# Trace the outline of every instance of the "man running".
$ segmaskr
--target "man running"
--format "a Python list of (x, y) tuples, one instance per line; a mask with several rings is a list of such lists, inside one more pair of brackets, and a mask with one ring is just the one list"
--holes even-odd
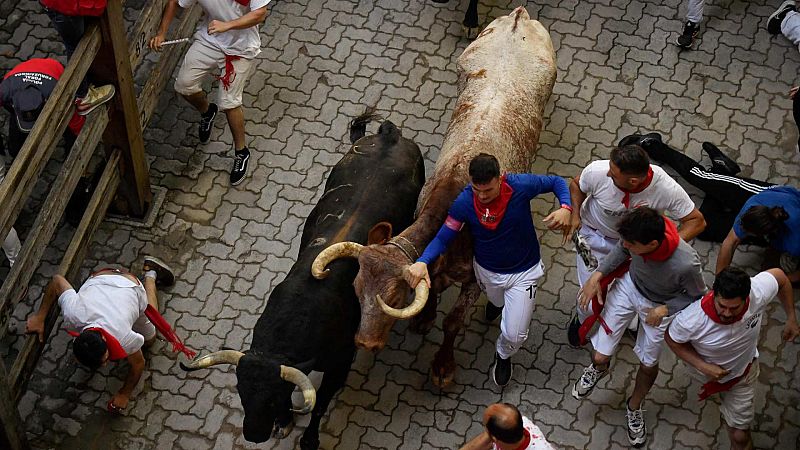
[(759, 374), (758, 352), (757, 347), (764, 313), (769, 303), (777, 296), (782, 303), (787, 319), (783, 332), (783, 340), (790, 341), (800, 336), (800, 327), (797, 322), (791, 282), (781, 269), (770, 269), (751, 278), (740, 269), (726, 268), (717, 275), (713, 287), (699, 302), (695, 302), (682, 311), (671, 323), (665, 335), (666, 342), (676, 355), (685, 362), (691, 374), (704, 383), (699, 397), (701, 401), (719, 392), (721, 401), (720, 411), (726, 423), (732, 449), (752, 449), (752, 441), (749, 429), (754, 419), (754, 405), (755, 383)]

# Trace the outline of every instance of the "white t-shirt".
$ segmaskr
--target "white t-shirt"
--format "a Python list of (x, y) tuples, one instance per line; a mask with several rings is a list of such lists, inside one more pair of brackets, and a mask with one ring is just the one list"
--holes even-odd
[[(579, 187), (587, 196), (581, 207), (581, 218), (583, 223), (599, 231), (607, 237), (619, 239), (619, 235), (615, 228), (620, 218), (627, 210), (622, 202), (625, 193), (614, 185), (613, 181), (607, 174), (609, 170), (609, 160), (601, 160), (590, 163), (581, 173)], [(639, 193), (631, 193), (629, 199), (630, 209), (646, 206), (662, 212), (666, 212), (671, 218), (678, 220), (685, 217), (696, 208), (686, 191), (660, 167), (652, 165), (653, 177), (649, 186)]]
[(100, 327), (115, 338), (128, 355), (140, 350), (146, 338), (132, 329), (137, 320), (143, 315), (148, 304), (145, 290), (142, 285), (123, 276), (107, 274), (91, 277), (82, 285), (77, 293), (73, 288), (61, 293), (58, 301), (63, 313), (64, 324), (69, 331), (82, 332), (85, 328)]
[[(541, 431), (531, 420), (524, 416), (523, 417), (523, 427), (527, 430), (530, 435), (531, 439), (529, 444), (526, 448), (526, 450), (554, 450), (554, 447), (546, 440)], [(493, 443), (492, 449), (498, 449), (498, 447)]]
[(179, 5), (183, 8), (189, 8), (198, 2), (205, 12), (204, 18), (199, 24), (194, 39), (202, 39), (223, 52), (227, 55), (244, 57), (249, 59), (254, 58), (260, 53), (261, 42), (259, 32), (259, 25), (239, 30), (232, 30), (212, 35), (208, 34), (208, 25), (211, 20), (228, 21), (237, 19), (252, 11), (266, 6), (272, 0), (251, 0), (249, 6), (242, 5), (233, 0), (179, 0)]
[(779, 288), (776, 278), (768, 272), (762, 272), (751, 279), (750, 303), (747, 311), (740, 320), (732, 324), (720, 324), (714, 321), (702, 310), (700, 301), (696, 301), (679, 313), (670, 324), (668, 331), (671, 338), (678, 343), (690, 343), (705, 362), (718, 365), (731, 373), (719, 380), (722, 383), (742, 375), (747, 367), (758, 354), (757, 347), (762, 321), (762, 313), (770, 301), (777, 295)]

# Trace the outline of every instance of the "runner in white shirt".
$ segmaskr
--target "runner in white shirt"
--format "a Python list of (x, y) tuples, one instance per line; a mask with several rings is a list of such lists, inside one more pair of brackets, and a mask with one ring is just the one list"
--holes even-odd
[(144, 284), (129, 272), (117, 269), (102, 269), (94, 273), (77, 292), (63, 276), (55, 275), (46, 290), (39, 310), (28, 318), (26, 332), (39, 334), (39, 341), (43, 341), (46, 318), (56, 298), (63, 314), (64, 324), (68, 332), (76, 337), (73, 341), (73, 351), (78, 361), (92, 369), (96, 369), (110, 361), (127, 359), (130, 367), (124, 384), (108, 403), (109, 412), (119, 412), (127, 407), (132, 393), (143, 373), (145, 362), (141, 348), (155, 339), (156, 329), (144, 314), (149, 304), (158, 311), (156, 285), (167, 286), (174, 284), (174, 276), (170, 268), (157, 258), (146, 255), (143, 268), (145, 275)]
[(685, 362), (691, 374), (705, 383), (700, 393), (701, 400), (716, 393), (720, 393), (721, 401), (720, 411), (726, 422), (732, 449), (748, 449), (753, 447), (749, 429), (754, 417), (753, 401), (756, 381), (759, 373), (757, 345), (766, 306), (778, 296), (788, 317), (783, 332), (783, 340), (790, 341), (800, 336), (800, 327), (797, 322), (793, 298), (792, 286), (782, 269), (770, 269), (751, 278), (744, 272), (735, 268), (726, 268), (717, 275), (712, 291), (686, 308), (673, 320), (665, 334), (665, 340), (674, 353)]
[(540, 429), (529, 419), (521, 414), (515, 406), (507, 403), (497, 403), (489, 406), (485, 411), (483, 417), (484, 432), (474, 438), (462, 447), (460, 450), (554, 450), (553, 446), (545, 439)]
[[(225, 111), (234, 141), (235, 157), (230, 179), (232, 185), (238, 185), (246, 176), (250, 153), (245, 142), (244, 116), (242, 106), (242, 97), (245, 84), (255, 69), (255, 58), (260, 52), (261, 43), (258, 26), (266, 19), (268, 3), (272, 0), (168, 0), (157, 35), (149, 41), (149, 46), (158, 52), (165, 40), (170, 24), (179, 8), (188, 8), (199, 3), (205, 14), (194, 37), (194, 41), (186, 54), (175, 83), (175, 90), (194, 106), (201, 114), (199, 137), (202, 144), (209, 140), (214, 120), (219, 109)], [(202, 86), (204, 79), (211, 73), (221, 73), (217, 103), (209, 103)]]
[[(571, 225), (565, 234), (565, 240), (571, 237), (576, 244), (578, 280), (581, 288), (597, 267), (617, 244), (620, 239), (615, 227), (623, 214), (630, 209), (646, 206), (666, 214), (680, 223), (679, 236), (687, 242), (702, 232), (706, 225), (704, 218), (683, 188), (660, 167), (651, 164), (647, 154), (639, 145), (626, 145), (612, 149), (611, 159), (592, 162), (569, 185), (573, 209)], [(591, 312), (578, 307), (569, 327), (568, 337), (571, 344), (578, 347), (577, 329)]]

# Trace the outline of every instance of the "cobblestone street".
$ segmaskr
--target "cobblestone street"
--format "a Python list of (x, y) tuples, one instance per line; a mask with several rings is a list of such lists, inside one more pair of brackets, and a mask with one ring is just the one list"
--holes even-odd
[[(421, 147), (431, 174), (457, 97), (456, 59), (468, 44), (460, 28), (468, 0), (453, 0), (441, 6), (428, 0), (274, 0), (262, 32), (262, 52), (244, 95), (247, 134), (253, 157), (248, 178), (236, 188), (229, 185), (232, 139), (224, 114), (218, 117), (209, 144), (197, 142), (197, 114), (169, 85), (145, 134), (152, 183), (167, 189), (166, 200), (151, 230), (106, 221), (95, 235), (82, 274), (113, 262), (139, 270), (144, 254), (159, 256), (176, 269), (177, 284), (159, 295), (164, 315), (191, 348), (206, 353), (224, 347), (245, 350), (272, 287), (282, 280), (297, 256), (302, 225), (320, 195), (330, 169), (350, 147), (348, 122), (371, 104)], [(532, 172), (574, 177), (593, 159), (606, 159), (619, 138), (637, 131), (658, 131), (667, 143), (709, 166), (700, 143), (712, 141), (738, 161), (747, 177), (800, 187), (798, 139), (788, 92), (798, 81), (800, 53), (785, 37), (767, 34), (766, 21), (780, 0), (708, 1), (698, 49), (683, 52), (673, 43), (683, 26), (685, 6), (681, 0), (650, 2), (635, 0), (481, 0), (479, 14), (483, 26), (521, 4), (550, 30), (558, 61), (558, 74)], [(518, 405), (559, 449), (628, 449), (624, 408), (638, 362), (627, 337), (612, 364), (612, 372), (586, 401), (576, 401), (569, 389), (590, 359), (588, 350), (568, 347), (565, 330), (577, 292), (574, 251), (552, 232), (539, 232), (545, 269), (528, 341), (516, 357), (512, 383), (502, 392), (489, 376), (499, 326), (483, 321), (484, 296), (478, 301), (456, 346), (456, 383), (441, 392), (428, 381), (429, 365), (442, 338), (441, 320), (455, 298), (455, 288), (445, 294), (434, 329), (426, 336), (415, 335), (398, 322), (385, 349), (375, 355), (359, 351), (346, 387), (333, 401), (320, 430), (322, 449), (455, 449), (483, 430), (479, 421), (486, 405), (501, 400)], [(107, 366), (92, 376), (72, 358), (67, 332), (54, 333), (19, 408), (29, 437), (36, 448), (101, 449), (163, 449), (296, 448), (308, 418), (302, 416), (288, 438), (259, 445), (247, 443), (241, 435), (243, 414), (232, 366), (185, 374), (168, 344), (159, 342), (146, 354), (147, 368), (125, 417), (113, 417), (104, 410), (110, 395), (124, 383), (125, 364)], [(645, 404), (650, 449), (728, 449), (729, 443), (717, 400), (697, 401), (699, 385), (669, 351), (663, 352), (660, 375)], [(757, 448), (800, 449), (800, 345), (780, 340), (785, 316), (776, 300), (763, 326), (753, 439)], [(37, 1), (3, 1), (0, 7), (0, 69), (4, 73), (27, 58), (53, 56), (64, 62), (62, 45)], [(12, 336), (0, 345), (3, 357), (13, 356), (21, 344), (25, 318), (39, 303), (43, 289), (58, 264), (58, 251), (48, 250), (27, 297), (15, 310)], [(719, 245), (697, 240), (693, 244), (705, 264), (706, 283), (710, 284)], [(764, 250), (746, 246), (737, 253), (735, 263), (757, 272)], [(554, 204), (551, 195), (533, 201), (537, 228)], [(35, 201), (25, 208), (17, 228), (23, 240), (35, 215)], [(126, 19), (133, 23), (144, 1), (126, 3)], [(58, 233), (53, 247), (66, 248), (70, 233)], [(700, 192), (678, 178), (699, 206)]]

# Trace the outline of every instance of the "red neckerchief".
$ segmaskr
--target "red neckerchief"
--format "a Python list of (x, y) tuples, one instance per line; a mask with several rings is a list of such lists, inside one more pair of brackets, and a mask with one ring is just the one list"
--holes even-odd
[(624, 208), (629, 208), (630, 196), (631, 193), (637, 193), (641, 192), (649, 186), (652, 181), (653, 175), (653, 171), (651, 167), (647, 169), (649, 170), (645, 179), (636, 189), (630, 190), (618, 187), (624, 194), (622, 201), (622, 204), (626, 207)]
[(527, 429), (523, 428), (523, 431), (524, 435), (522, 440), (519, 445), (515, 450), (525, 450), (528, 446), (530, 444), (531, 438), (530, 434)]
[(701, 308), (712, 321), (722, 325), (729, 325), (740, 321), (749, 308), (749, 302), (750, 304), (749, 295), (745, 300), (745, 305), (741, 312), (735, 317), (733, 322), (727, 323), (722, 321), (719, 317), (714, 304), (714, 290), (710, 290), (701, 298)]
[(505, 175), (500, 176), (500, 194), (488, 204), (481, 204), (477, 196), (473, 194), (473, 205), (479, 221), (482, 226), (492, 231), (496, 229), (503, 217), (513, 193), (513, 188), (506, 182)]
[(752, 365), (752, 361), (746, 368), (743, 374), (724, 383), (720, 383), (716, 381), (710, 381), (704, 384), (698, 394), (699, 400), (704, 400), (710, 396), (718, 393), (728, 391), (731, 389), (747, 375)]
[(670, 258), (677, 248), (679, 244), (680, 240), (676, 225), (670, 220), (664, 217), (665, 231), (664, 239), (657, 249), (647, 254), (642, 255), (643, 260), (646, 262), (650, 260), (654, 261), (663, 262)]
[[(126, 358), (128, 355), (122, 347), (116, 338), (103, 329), (98, 327), (94, 327), (88, 328), (82, 331), (98, 331), (104, 338), (109, 354), (109, 360), (116, 361)], [(81, 334), (73, 331), (67, 330), (68, 333), (75, 338)]]
[(233, 0), (237, 3), (244, 6), (249, 6), (250, 2), (250, 0)]
[[(599, 322), (605, 333), (609, 335), (613, 332), (600, 315), (605, 305), (599, 303), (597, 296), (594, 296), (591, 303), (592, 314), (584, 320), (579, 329), (579, 333), (580, 345), (585, 345), (588, 341), (588, 335), (596, 321)], [(619, 266), (613, 271), (600, 279), (599, 283), (603, 298), (606, 298), (609, 286), (613, 280), (621, 277), (628, 272), (631, 261), (629, 257), (624, 263)]]

